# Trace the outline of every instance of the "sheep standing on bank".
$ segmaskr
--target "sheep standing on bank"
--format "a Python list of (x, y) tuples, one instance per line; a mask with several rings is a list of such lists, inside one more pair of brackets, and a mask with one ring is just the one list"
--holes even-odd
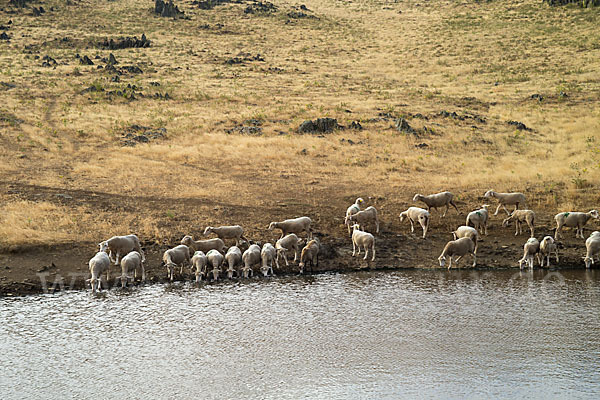
[(179, 245), (171, 249), (166, 250), (163, 255), (163, 262), (167, 269), (169, 279), (173, 281), (174, 277), (174, 273), (175, 267), (180, 266), (180, 274), (182, 274), (184, 265), (190, 265), (191, 261), (189, 249), (186, 245)]
[(101, 290), (101, 274), (106, 271), (106, 275), (107, 283), (110, 278), (110, 263), (111, 261), (109, 255), (104, 251), (99, 251), (94, 257), (90, 259), (88, 264), (91, 275), (91, 278), (87, 280), (91, 284), (92, 292), (94, 293)]
[(320, 248), (320, 244), (319, 239), (315, 238), (308, 242), (306, 246), (302, 249), (299, 266), (299, 274), (303, 273), (306, 266), (310, 263), (310, 270), (312, 275), (313, 270), (313, 266), (318, 268), (318, 255)]
[(438, 258), (439, 264), (442, 267), (444, 267), (446, 262), (446, 257), (449, 257), (448, 271), (452, 266), (453, 256), (458, 256), (455, 261), (457, 264), (464, 255), (469, 254), (473, 255), (473, 262), (472, 267), (476, 267), (476, 237), (464, 237), (453, 241), (449, 241), (445, 246), (441, 254)]
[(422, 228), (423, 232), (423, 239), (425, 239), (428, 230), (430, 218), (430, 213), (426, 210), (421, 208), (415, 207), (409, 207), (408, 209), (400, 214), (400, 221), (402, 222), (407, 218), (410, 222), (411, 228), (411, 232), (414, 232), (414, 223), (418, 221)]
[(526, 263), (530, 269), (534, 269), (534, 256), (537, 256), (538, 260), (538, 264), (542, 265), (541, 264), (540, 255), (539, 256), (540, 249), (540, 245), (539, 241), (535, 238), (529, 238), (524, 245), (524, 252), (523, 256), (519, 261), (519, 267), (523, 270), (523, 263)]
[(444, 206), (446, 207), (442, 217), (445, 217), (449, 209), (449, 205), (452, 205), (456, 210), (459, 214), (457, 207), (453, 201), (453, 194), (448, 191), (438, 193), (425, 196), (420, 194), (415, 194), (413, 198), (413, 202), (421, 201), (427, 205), (427, 211), (431, 211), (431, 208), (434, 208), (437, 212), (437, 208)]
[(586, 245), (586, 255), (584, 258), (585, 267), (589, 269), (594, 263), (594, 257), (598, 258), (600, 255), (600, 234), (597, 234), (597, 232), (593, 232), (588, 238), (585, 243)]
[[(365, 251), (365, 255), (364, 260), (366, 260), (368, 255), (368, 250), (371, 249), (372, 253), (371, 261), (374, 261), (375, 257), (375, 240), (374, 236), (370, 233), (360, 230), (358, 224), (354, 224), (353, 229), (352, 239), (353, 247), (353, 251), (352, 256), (355, 256), (356, 254), (360, 255), (360, 251), (361, 245)], [(358, 247), (358, 253), (355, 252)]]
[(525, 195), (522, 193), (514, 192), (516, 193), (499, 193), (492, 190), (488, 190), (484, 195), (484, 198), (488, 198), (493, 197), (497, 199), (499, 203), (494, 215), (498, 214), (500, 207), (503, 207), (507, 214), (507, 215), (511, 215), (505, 205), (515, 205), (515, 210), (517, 210), (520, 204), (524, 204), (526, 200)]
[[(345, 220), (351, 215), (355, 214), (360, 211), (361, 211), (361, 207), (360, 207), (364, 202), (365, 201), (361, 198), (357, 198), (355, 202), (355, 203), (348, 207), (346, 212), (345, 219)], [(348, 232), (349, 235), (351, 235), (351, 228), (349, 224), (347, 224)]]
[(300, 241), (297, 235), (292, 233), (287, 235), (281, 239), (277, 240), (275, 247), (277, 254), (275, 259), (277, 268), (280, 268), (279, 262), (279, 258), (283, 257), (286, 266), (289, 266), (287, 255), (287, 251), (294, 251), (294, 258), (293, 262), (297, 261), (299, 253), (299, 245)]
[(202, 277), (207, 278), (207, 262), (208, 264), (207, 258), (204, 252), (200, 251), (195, 251), (195, 252), (191, 259), (192, 269), (193, 270), (195, 269), (194, 274), (195, 272), (196, 282), (198, 283), (201, 281)]
[(242, 253), (238, 246), (233, 246), (228, 249), (225, 258), (227, 265), (227, 278), (232, 280), (235, 271), (239, 277), (238, 268), (242, 263)]
[(468, 238), (472, 239), (475, 243), (474, 253), (477, 254), (478, 245), (478, 241), (480, 241), (480, 237), (478, 232), (476, 228), (469, 226), (459, 226), (456, 230), (452, 232), (454, 241), (460, 238)]
[(546, 258), (546, 266), (550, 268), (550, 258), (553, 252), (555, 255), (557, 265), (559, 261), (558, 251), (558, 247), (554, 240), (551, 236), (545, 236), (540, 243), (540, 247), (541, 261), (540, 267), (544, 267), (544, 261)]
[(223, 240), (228, 239), (235, 239), (236, 243), (236, 246), (240, 246), (242, 239), (248, 243), (250, 243), (248, 239), (243, 236), (244, 230), (240, 225), (233, 225), (235, 226), (206, 227), (203, 234), (205, 236), (212, 233), (216, 234), (219, 238)]
[(289, 233), (293, 233), (299, 235), (304, 232), (306, 232), (309, 240), (312, 239), (312, 220), (308, 217), (304, 216), (293, 219), (290, 219), (279, 222), (271, 222), (269, 225), (268, 230), (279, 229), (282, 231), (280, 239)]
[(266, 278), (268, 275), (269, 271), (271, 271), (271, 275), (274, 275), (273, 268), (273, 264), (275, 261), (277, 254), (275, 247), (270, 243), (265, 243), (261, 251), (261, 261), (262, 259), (261, 271)]
[[(130, 253), (131, 251), (135, 251), (139, 252), (142, 258), (142, 262), (145, 261), (145, 257), (141, 247), (140, 242), (137, 236), (133, 234), (123, 236), (114, 236), (107, 240), (99, 243), (100, 251), (108, 251), (109, 258), (115, 265), (119, 265), (121, 256)], [(113, 260), (113, 252), (117, 256)]]
[[(121, 281), (122, 288), (125, 288), (128, 280), (134, 280), (137, 276), (137, 269), (141, 267), (142, 275), (142, 281), (145, 281), (145, 270), (140, 253), (136, 251), (132, 251), (121, 259), (121, 276), (119, 277)], [(129, 275), (129, 271), (134, 270), (134, 275), (133, 277)]]
[(516, 229), (515, 236), (516, 236), (522, 233), (522, 227), (523, 223), (527, 223), (531, 233), (531, 237), (534, 237), (534, 231), (535, 213), (531, 210), (514, 210), (510, 215), (510, 216), (503, 220), (502, 226), (507, 227), (511, 221), (515, 222)]
[(467, 216), (465, 225), (474, 227), (474, 228), (479, 230), (480, 233), (487, 235), (487, 225), (489, 218), (488, 205), (483, 205), (481, 209), (470, 212)]
[(211, 271), (213, 275), (213, 280), (217, 281), (221, 270), (221, 266), (223, 262), (224, 258), (223, 254), (216, 249), (212, 249), (206, 254), (208, 265), (212, 267)]
[(562, 227), (576, 227), (576, 238), (579, 237), (584, 238), (583, 230), (586, 224), (591, 218), (598, 219), (599, 215), (597, 210), (592, 210), (586, 213), (582, 212), (562, 212), (555, 215), (555, 219), (557, 226), (554, 237), (557, 241), (561, 235)]
[(374, 224), (376, 229), (376, 233), (379, 233), (379, 228), (378, 213), (375, 207), (371, 206), (363, 210), (351, 215), (347, 216), (343, 222), (347, 225), (351, 225), (358, 224), (360, 229), (364, 230), (368, 224)]
[(243, 265), (241, 269), (243, 278), (247, 278), (253, 275), (253, 266), (261, 262), (261, 249), (257, 244), (253, 244), (243, 253), (242, 257)]
[(193, 251), (201, 251), (207, 253), (213, 249), (225, 254), (227, 248), (226, 247), (222, 239), (218, 238), (211, 239), (205, 240), (194, 241), (192, 236), (186, 234), (182, 239), (180, 243), (189, 247)]

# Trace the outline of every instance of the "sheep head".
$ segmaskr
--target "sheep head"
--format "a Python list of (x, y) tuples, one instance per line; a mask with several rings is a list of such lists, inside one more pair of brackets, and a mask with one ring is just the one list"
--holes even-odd
[(108, 241), (104, 241), (100, 243), (99, 244), (99, 251), (102, 252), (107, 252), (108, 248)]
[(189, 247), (193, 244), (193, 240), (192, 236), (188, 235), (187, 235), (183, 237), (180, 243)]
[(599, 214), (597, 210), (592, 210), (587, 213), (592, 217), (592, 218), (597, 219), (599, 218)]
[(440, 267), (444, 267), (446, 262), (446, 258), (445, 256), (442, 256), (438, 257), (438, 259)]
[(511, 217), (507, 217), (509, 218), (505, 218), (502, 223), (502, 226), (505, 227), (509, 226), (511, 219)]
[(278, 228), (278, 222), (271, 222), (269, 225), (268, 230), (272, 230), (276, 228)]
[(586, 269), (588, 269), (594, 264), (593, 257), (586, 257), (588, 256), (584, 257), (584, 261), (585, 263)]
[(494, 197), (495, 193), (493, 190), (489, 190), (484, 194), (484, 198), (487, 198)]
[(415, 194), (413, 198), (413, 202), (419, 201), (420, 199), (420, 198), (424, 197), (420, 194)]
[(406, 219), (404, 218), (407, 218), (407, 211), (404, 212), (403, 212), (399, 215), (400, 219), (400, 222), (402, 222)]
[(211, 226), (207, 227), (206, 227), (203, 233), (204, 236), (208, 235), (208, 234), (213, 232), (213, 227), (209, 227)]

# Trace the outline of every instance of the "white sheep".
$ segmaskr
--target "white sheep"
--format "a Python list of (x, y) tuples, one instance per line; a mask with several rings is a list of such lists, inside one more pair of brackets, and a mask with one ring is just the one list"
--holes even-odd
[(439, 264), (442, 267), (444, 267), (446, 262), (446, 257), (449, 257), (449, 261), (448, 270), (452, 268), (453, 256), (458, 256), (455, 261), (457, 264), (461, 258), (467, 254), (471, 254), (473, 257), (473, 262), (472, 267), (476, 267), (476, 237), (463, 237), (448, 242), (445, 246), (441, 254), (438, 258)]
[[(346, 212), (345, 219), (349, 217), (351, 215), (355, 214), (360, 211), (361, 211), (361, 207), (359, 206), (364, 203), (363, 199), (359, 197), (359, 198), (356, 199), (355, 203), (348, 207)], [(351, 228), (349, 224), (347, 224), (348, 232), (349, 235), (351, 235)]]
[(361, 229), (365, 229), (367, 223), (371, 223), (375, 224), (376, 229), (376, 233), (379, 233), (379, 226), (378, 213), (375, 207), (369, 205), (365, 210), (359, 211), (357, 213), (347, 216), (343, 222), (347, 225), (351, 225), (358, 224)]
[(222, 253), (215, 249), (211, 249), (206, 255), (208, 263), (212, 268), (211, 272), (212, 272), (214, 281), (218, 280), (219, 275), (224, 258)]
[(590, 218), (598, 219), (599, 215), (597, 210), (592, 210), (586, 213), (582, 212), (562, 212), (555, 215), (555, 219), (557, 226), (554, 237), (556, 241), (561, 235), (562, 227), (576, 227), (576, 238), (579, 237), (584, 238), (584, 233), (583, 235), (584, 227)]
[(94, 257), (90, 259), (88, 264), (91, 275), (91, 278), (87, 280), (91, 284), (92, 292), (95, 293), (97, 288), (100, 292), (101, 288), (101, 274), (106, 271), (106, 275), (107, 283), (110, 278), (110, 265), (111, 261), (108, 254), (104, 251), (99, 251)]
[(596, 232), (589, 236), (585, 242), (586, 246), (586, 255), (584, 258), (586, 268), (590, 268), (594, 263), (594, 257), (600, 257), (600, 234), (595, 234)]
[(280, 267), (279, 262), (279, 258), (283, 257), (286, 266), (289, 266), (287, 255), (287, 251), (294, 251), (294, 258), (293, 262), (297, 261), (299, 253), (299, 245), (300, 241), (297, 235), (292, 233), (287, 235), (280, 239), (276, 241), (275, 247), (277, 254), (276, 260), (276, 265), (279, 270)]
[[(121, 259), (121, 277), (120, 275), (121, 283), (123, 288), (125, 287), (128, 280), (134, 280), (137, 276), (137, 269), (141, 267), (142, 275), (142, 281), (145, 281), (146, 276), (145, 274), (145, 270), (140, 253), (136, 251), (131, 251), (125, 256)], [(134, 270), (134, 275), (133, 277), (129, 275), (129, 271)]]
[(507, 210), (506, 205), (515, 205), (515, 210), (517, 210), (520, 204), (524, 204), (526, 201), (525, 194), (517, 192), (511, 193), (499, 193), (492, 190), (488, 190), (484, 195), (484, 198), (488, 198), (493, 197), (497, 199), (499, 203), (494, 215), (498, 214), (500, 207), (503, 207), (507, 214), (510, 215), (509, 211)]
[(482, 234), (487, 235), (487, 224), (489, 219), (488, 204), (482, 205), (481, 209), (470, 212), (467, 216), (465, 226), (471, 226), (479, 230)]
[(253, 266), (261, 262), (261, 247), (255, 244), (253, 244), (243, 253), (242, 257), (243, 265), (241, 269), (242, 271), (242, 277), (247, 278), (253, 275)]
[(179, 245), (171, 249), (166, 250), (163, 255), (163, 262), (167, 269), (169, 279), (173, 282), (174, 276), (174, 271), (175, 267), (179, 265), (181, 267), (180, 274), (182, 274), (184, 265), (190, 265), (191, 263), (190, 252), (188, 246), (184, 245)]
[(225, 256), (225, 261), (226, 259), (228, 269), (227, 270), (227, 275), (228, 279), (232, 279), (235, 271), (239, 277), (238, 268), (242, 263), (242, 253), (238, 246), (231, 246), (228, 250)]
[(225, 254), (227, 248), (226, 247), (222, 239), (218, 238), (203, 240), (194, 241), (192, 236), (187, 235), (182, 238), (180, 243), (189, 247), (193, 251), (202, 251), (207, 254), (210, 250), (214, 249), (224, 254)]
[(201, 281), (202, 277), (206, 278), (207, 274), (207, 266), (208, 262), (205, 253), (201, 251), (195, 251), (195, 252), (191, 259), (192, 270), (196, 269), (195, 270), (195, 275), (197, 284)]
[(510, 215), (510, 216), (504, 219), (502, 225), (503, 227), (507, 227), (511, 221), (514, 221), (516, 227), (515, 236), (516, 236), (522, 233), (522, 227), (523, 223), (527, 223), (531, 233), (531, 237), (534, 237), (534, 233), (535, 213), (531, 210), (514, 210)]
[(454, 241), (460, 238), (471, 238), (475, 243), (474, 253), (477, 253), (478, 245), (478, 241), (480, 241), (480, 237), (478, 232), (476, 228), (469, 226), (463, 226), (458, 227), (455, 231), (452, 232)]
[(216, 234), (219, 238), (223, 240), (228, 239), (236, 239), (236, 246), (240, 246), (242, 239), (248, 243), (250, 243), (248, 239), (244, 237), (244, 229), (239, 225), (234, 225), (232, 226), (210, 227), (206, 227), (203, 234), (205, 236), (211, 233)]
[(423, 239), (425, 239), (428, 230), (430, 219), (430, 214), (427, 210), (417, 207), (410, 207), (405, 211), (400, 214), (400, 221), (403, 222), (406, 218), (410, 221), (411, 228), (411, 232), (414, 232), (414, 223), (418, 221), (422, 228), (423, 232)]
[(524, 245), (524, 252), (523, 256), (519, 261), (519, 266), (522, 270), (524, 262), (529, 266), (532, 270), (534, 266), (534, 256), (537, 256), (538, 260), (538, 264), (542, 265), (541, 264), (540, 255), (539, 256), (540, 249), (540, 245), (539, 241), (535, 238), (529, 238)]
[(302, 217), (292, 219), (288, 219), (280, 222), (271, 222), (269, 225), (268, 230), (279, 229), (282, 231), (280, 239), (286, 235), (290, 233), (294, 233), (299, 236), (301, 233), (306, 232), (310, 241), (312, 237), (312, 220), (306, 216)]
[(315, 238), (306, 244), (302, 250), (300, 258), (299, 269), (299, 273), (302, 274), (306, 266), (310, 263), (310, 268), (311, 274), (313, 271), (313, 266), (318, 268), (318, 255), (320, 248), (320, 244), (319, 239)]
[(459, 213), (456, 205), (453, 201), (453, 194), (448, 191), (438, 193), (425, 196), (420, 194), (415, 194), (413, 198), (413, 202), (420, 201), (427, 205), (427, 211), (431, 211), (431, 208), (434, 208), (437, 212), (437, 208), (444, 206), (446, 207), (442, 217), (445, 217), (449, 209), (449, 205), (452, 205), (456, 210)]
[(556, 262), (557, 263), (559, 262), (558, 247), (554, 240), (551, 236), (545, 236), (540, 243), (540, 247), (541, 261), (540, 267), (544, 267), (544, 258), (548, 262), (546, 263), (547, 267), (550, 267), (550, 258), (553, 252), (555, 254)]
[[(125, 255), (132, 251), (138, 251), (142, 258), (142, 262), (145, 261), (145, 257), (141, 247), (140, 242), (137, 236), (133, 234), (123, 236), (114, 236), (107, 240), (99, 243), (100, 251), (107, 251), (110, 259), (115, 265), (119, 265), (120, 261), (120, 256)], [(113, 260), (113, 252), (117, 256)]]
[(275, 247), (270, 243), (265, 243), (261, 251), (261, 261), (262, 259), (261, 271), (266, 278), (270, 270), (272, 276), (274, 275), (273, 268), (273, 263), (277, 257), (277, 253)]
[[(371, 261), (374, 261), (375, 257), (375, 240), (374, 236), (370, 233), (360, 230), (358, 224), (354, 224), (353, 227), (352, 239), (353, 247), (353, 251), (352, 256), (355, 256), (356, 254), (360, 255), (360, 247), (362, 246), (365, 251), (365, 255), (364, 260), (366, 260), (368, 255), (368, 250), (371, 249), (372, 253)], [(358, 247), (358, 253), (355, 252)]]

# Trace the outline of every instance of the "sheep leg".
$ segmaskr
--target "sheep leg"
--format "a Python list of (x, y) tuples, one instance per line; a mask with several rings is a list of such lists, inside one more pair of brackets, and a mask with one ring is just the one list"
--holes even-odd
[(379, 223), (378, 219), (375, 220), (376, 226), (376, 233), (379, 233)]
[(374, 261), (375, 259), (375, 249), (374, 242), (371, 248), (372, 250), (372, 257), (371, 261)]
[(115, 263), (115, 265), (118, 265), (119, 264), (120, 252), (121, 251), (117, 251)]
[(554, 239), (557, 240), (558, 240), (561, 235), (561, 230), (562, 226), (560, 225), (558, 225), (555, 232)]
[(473, 257), (473, 262), (472, 267), (476, 267), (476, 255), (475, 251), (471, 253)]
[(446, 205), (445, 210), (442, 216), (443, 217), (445, 217), (449, 208), (449, 206), (447, 202)]
[(354, 239), (353, 242), (353, 251), (352, 256), (355, 256), (356, 249), (356, 245)]
[(509, 212), (504, 204), (502, 204), (502, 206), (507, 214), (509, 216), (510, 216), (510, 212)]
[(484, 233), (487, 237), (488, 232), (487, 231), (487, 220), (484, 224)]
[(363, 259), (366, 260), (368, 256), (368, 245), (366, 244), (364, 244), (365, 256)]
[(423, 239), (425, 239), (427, 231), (427, 226), (425, 222), (426, 221), (420, 220), (422, 221), (419, 221), (422, 227), (423, 231)]
[(411, 218), (409, 218), (409, 220), (411, 227), (411, 233), (415, 232), (414, 231), (414, 226), (413, 222)]
[(520, 224), (518, 220), (516, 220), (515, 222), (516, 232), (515, 230), (515, 235), (516, 237), (519, 233), (519, 230)]
[(460, 213), (455, 203), (454, 203), (451, 199), (449, 203), (456, 209), (457, 213), (459, 213), (460, 215)]
[(449, 261), (448, 270), (450, 270), (452, 265), (453, 257), (451, 256), (449, 256)]
[(495, 215), (497, 215), (501, 206), (502, 206), (502, 204), (498, 204), (498, 206), (494, 214)]
[(556, 248), (555, 252), (556, 260), (557, 265), (559, 262), (558, 250)]

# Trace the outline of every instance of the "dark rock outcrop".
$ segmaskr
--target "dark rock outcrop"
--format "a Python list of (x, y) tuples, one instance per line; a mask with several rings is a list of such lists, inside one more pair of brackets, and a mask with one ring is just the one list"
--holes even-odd
[(300, 133), (307, 133), (311, 134), (320, 133), (330, 133), (337, 129), (341, 128), (336, 119), (332, 118), (319, 118), (313, 121), (309, 120), (305, 121), (299, 126), (298, 131)]

